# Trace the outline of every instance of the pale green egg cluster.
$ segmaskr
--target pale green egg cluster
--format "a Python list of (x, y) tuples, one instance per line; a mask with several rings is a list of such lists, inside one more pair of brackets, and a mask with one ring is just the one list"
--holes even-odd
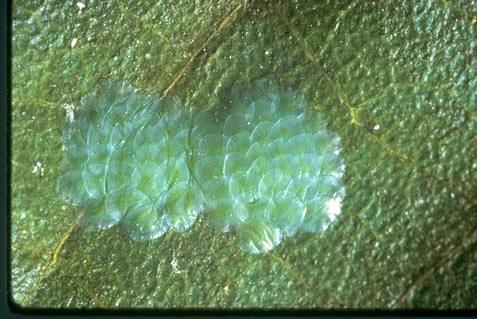
[(293, 236), (297, 231), (316, 232), (324, 230), (339, 212), (344, 190), (341, 181), (344, 170), (343, 162), (339, 154), (340, 137), (326, 129), (326, 125), (316, 112), (306, 111), (303, 98), (291, 92), (279, 92), (277, 88), (265, 82), (258, 82), (251, 86), (243, 85), (235, 87), (231, 94), (221, 104), (226, 111), (224, 115), (214, 115), (220, 119), (210, 123), (211, 114), (202, 114), (198, 119), (196, 142), (199, 153), (196, 171), (197, 178), (201, 183), (207, 208), (205, 213), (208, 224), (225, 231), (233, 230), (241, 248), (254, 254), (271, 250), (286, 237)]
[(339, 213), (345, 193), (341, 180), (344, 170), (343, 162), (339, 154), (340, 141), (337, 135), (327, 130), (326, 124), (317, 112), (306, 110), (303, 97), (289, 91), (281, 92), (274, 86), (266, 82), (257, 82), (250, 85), (236, 85), (230, 94), (225, 94), (219, 104), (203, 110), (188, 111), (174, 98), (142, 98), (125, 86), (109, 85), (103, 94), (84, 98), (74, 120), (67, 123), (64, 133), (65, 158), (62, 164), (63, 174), (58, 183), (58, 191), (68, 201), (84, 210), (80, 223), (90, 229), (105, 229), (120, 223), (132, 239), (149, 240), (160, 236), (170, 229), (181, 232), (191, 227), (202, 213), (208, 226), (235, 234), (241, 249), (253, 253), (269, 252), (284, 239), (298, 232), (318, 232), (324, 230)]
[(152, 98), (145, 99), (138, 96), (130, 89), (123, 86), (111, 85), (105, 89), (104, 95), (92, 96), (82, 100), (81, 107), (74, 121), (68, 124), (64, 132), (65, 158), (62, 163), (64, 174), (58, 181), (58, 191), (74, 204), (85, 209), (80, 223), (88, 228), (99, 229), (108, 228), (120, 222), (134, 240), (147, 240), (157, 238), (171, 228), (181, 232), (193, 224), (201, 210), (202, 202), (200, 192), (192, 182), (189, 170), (189, 136), (191, 117), (174, 98), (169, 98), (160, 100)]

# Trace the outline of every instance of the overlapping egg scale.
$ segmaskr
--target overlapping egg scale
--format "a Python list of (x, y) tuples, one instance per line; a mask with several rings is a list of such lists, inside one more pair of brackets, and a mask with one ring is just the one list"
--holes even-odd
[(306, 110), (303, 97), (289, 91), (281, 92), (274, 86), (264, 82), (258, 82), (251, 86), (239, 85), (234, 88), (232, 95), (223, 101), (226, 114), (215, 121), (210, 121), (211, 114), (199, 116), (197, 120), (199, 133), (196, 137), (195, 142), (200, 153), (195, 174), (203, 191), (206, 206), (206, 217), (208, 224), (227, 232), (232, 230), (236, 235), (239, 245), (243, 250), (253, 253), (259, 253), (269, 251), (278, 245), (284, 238), (292, 236), (298, 231), (317, 232), (325, 230), (339, 212), (344, 190), (341, 180), (344, 169), (343, 161), (339, 155), (340, 138), (329, 131), (318, 113)]
[(201, 211), (202, 201), (200, 191), (190, 177), (189, 169), (190, 153), (188, 140), (191, 120), (191, 114), (183, 109), (179, 102), (173, 98), (160, 99), (139, 97), (129, 87), (112, 84), (105, 88), (102, 95), (92, 95), (84, 98), (73, 122), (68, 123), (63, 135), (65, 157), (61, 165), (64, 173), (59, 179), (57, 190), (68, 201), (84, 210), (80, 223), (89, 229), (105, 229), (120, 223), (134, 240), (147, 240), (159, 237), (168, 230), (184, 231), (192, 225)]
[(323, 231), (339, 213), (345, 193), (341, 179), (344, 171), (343, 162), (339, 154), (340, 138), (326, 128), (326, 124), (319, 114), (306, 108), (303, 97), (290, 91), (280, 92), (275, 86), (263, 81), (248, 85), (236, 85), (230, 96), (224, 96), (220, 105), (203, 111), (189, 112), (174, 98), (140, 98), (127, 86), (109, 85), (102, 95), (92, 95), (83, 99), (74, 121), (68, 123), (64, 131), (65, 158), (62, 163), (63, 174), (59, 180), (57, 190), (68, 201), (84, 210), (80, 223), (90, 229), (105, 229), (120, 223), (134, 240), (147, 240), (157, 238), (170, 229), (183, 232), (192, 225), (204, 210), (207, 224), (225, 232), (233, 231), (241, 249), (253, 253), (269, 252), (285, 238), (292, 236), (298, 231), (315, 232)]

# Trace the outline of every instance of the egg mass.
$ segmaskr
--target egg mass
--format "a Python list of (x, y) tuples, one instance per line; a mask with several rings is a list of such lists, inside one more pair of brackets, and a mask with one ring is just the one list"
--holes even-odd
[(181, 232), (189, 229), (202, 214), (209, 227), (234, 234), (240, 249), (252, 253), (262, 253), (272, 250), (286, 238), (294, 235), (299, 231), (312, 233), (324, 231), (340, 212), (345, 193), (342, 178), (345, 166), (340, 155), (340, 137), (327, 129), (327, 124), (319, 113), (306, 107), (304, 98), (290, 90), (280, 90), (265, 80), (250, 84), (238, 84), (230, 91), (221, 96), (219, 104), (207, 108), (188, 110), (175, 98), (141, 97), (125, 85), (109, 84), (100, 95), (91, 95), (83, 99), (74, 120), (66, 123), (63, 135), (65, 155), (61, 165), (63, 174), (58, 180), (57, 191), (66, 201), (84, 210), (79, 223), (89, 229), (106, 229), (119, 223), (133, 240), (152, 240), (171, 230)]

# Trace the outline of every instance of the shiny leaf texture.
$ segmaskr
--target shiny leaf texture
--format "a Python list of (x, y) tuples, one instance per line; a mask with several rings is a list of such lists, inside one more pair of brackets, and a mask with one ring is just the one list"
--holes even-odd
[[(200, 3), (185, 1), (13, 1), (12, 12), (12, 115), (11, 268), (12, 300), (23, 307), (84, 308), (180, 308), (184, 307), (243, 308), (424, 308), (453, 309), (476, 308), (477, 248), (477, 148), (476, 0), (442, 1), (438, 0), (394, 1), (205, 1)], [(267, 253), (255, 255), (242, 252), (226, 233), (213, 230), (201, 219), (184, 232), (168, 232), (154, 241), (133, 241), (118, 227), (91, 233), (76, 225), (82, 211), (64, 203), (54, 189), (61, 172), (63, 123), (78, 115), (81, 97), (99, 92), (101, 83), (120, 81), (138, 89), (137, 96), (176, 96), (183, 104), (201, 109), (231, 99), (222, 92), (229, 92), (239, 81), (251, 82), (263, 79), (303, 95), (304, 107), (318, 111), (323, 117), (310, 122), (310, 126), (326, 126), (340, 137), (341, 155), (347, 168), (342, 181), (347, 190), (339, 218), (324, 233), (297, 233)], [(247, 231), (257, 235), (267, 234), (271, 246), (280, 238), (274, 230), (253, 222)], [(230, 203), (217, 201), (216, 220), (220, 220)], [(73, 159), (85, 158), (80, 148), (68, 150)], [(257, 139), (271, 128), (266, 123), (255, 130)], [(172, 214), (169, 224), (190, 227)], [(322, 148), (333, 147), (324, 136), (317, 136)], [(111, 140), (111, 147), (123, 138), (118, 131)], [(75, 180), (82, 177), (76, 169), (66, 178)], [(218, 157), (209, 159), (219, 163), (222, 150), (212, 147)], [(93, 177), (99, 168), (94, 162), (88, 170)], [(211, 131), (224, 124), (211, 120)], [(323, 203), (317, 198), (313, 203), (318, 212)], [(95, 204), (124, 206), (121, 201)], [(242, 145), (239, 136), (229, 148)], [(80, 143), (86, 142), (83, 136), (73, 136)], [(176, 204), (189, 200), (173, 197)], [(206, 176), (222, 172), (205, 171)], [(94, 178), (87, 183), (102, 182)]]

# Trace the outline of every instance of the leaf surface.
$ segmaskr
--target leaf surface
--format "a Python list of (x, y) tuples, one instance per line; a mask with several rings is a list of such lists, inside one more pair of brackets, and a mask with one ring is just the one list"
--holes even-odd
[[(315, 3), (277, 3), (214, 1), (195, 6), (186, 1), (152, 4), (141, 1), (130, 1), (85, 3), (85, 8), (65, 1), (15, 1), (13, 5), (12, 54), (12, 295), (15, 302), (26, 307), (181, 307), (428, 308), (476, 308), (477, 254), (477, 112), (476, 23), (477, 1), (418, 0), (413, 2), (323, 1)], [(83, 213), (63, 204), (54, 187), (60, 173), (61, 149), (61, 128), (72, 107), (106, 80), (121, 80), (148, 93), (175, 95), (186, 104), (204, 108), (218, 103), (220, 94), (238, 82), (265, 78), (304, 94), (306, 105), (320, 111), (332, 130), (341, 137), (345, 165), (346, 196), (339, 220), (322, 234), (301, 234), (289, 239), (269, 254), (248, 255), (238, 250), (230, 236), (196, 223), (188, 233), (168, 233), (156, 241), (132, 242), (119, 227), (100, 232), (89, 232), (74, 225)]]

